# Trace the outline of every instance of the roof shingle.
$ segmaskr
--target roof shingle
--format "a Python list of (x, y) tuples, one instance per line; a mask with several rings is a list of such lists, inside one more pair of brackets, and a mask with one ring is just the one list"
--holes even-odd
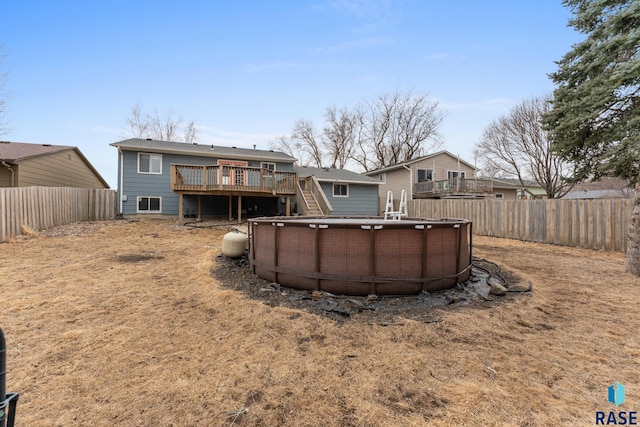
[(30, 158), (58, 152), (62, 151), (75, 149), (77, 147), (69, 146), (65, 146), (46, 144), (38, 144), (1, 141), (0, 142), (0, 159), (6, 161), (14, 163)]
[(109, 144), (112, 146), (130, 150), (144, 150), (154, 152), (159, 152), (181, 154), (199, 156), (228, 158), (247, 159), (255, 159), (268, 160), (289, 163), (293, 163), (296, 159), (280, 151), (241, 148), (235, 147), (229, 147), (206, 144), (189, 143), (133, 138)]
[(373, 185), (377, 185), (381, 184), (379, 180), (354, 172), (345, 169), (329, 168), (323, 168), (303, 166), (294, 166), (294, 171), (298, 173), (299, 177), (304, 178), (313, 175), (320, 181), (331, 182), (347, 182)]

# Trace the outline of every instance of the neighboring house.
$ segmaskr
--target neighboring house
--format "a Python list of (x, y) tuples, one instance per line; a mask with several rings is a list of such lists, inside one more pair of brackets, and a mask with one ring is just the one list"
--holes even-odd
[(565, 195), (562, 199), (590, 199), (613, 198), (633, 198), (634, 194), (634, 189), (626, 182), (620, 178), (610, 177), (604, 177), (597, 181), (582, 182), (575, 185), (570, 192)]
[[(378, 215), (379, 197), (378, 188), (381, 182), (376, 179), (343, 169), (329, 168), (321, 168), (301, 166), (294, 166), (294, 170), (298, 173), (300, 181), (305, 181), (311, 184), (314, 180), (318, 182), (329, 206), (330, 215), (361, 215), (374, 216)], [(314, 210), (313, 201), (307, 196), (314, 193), (308, 190), (301, 199), (297, 200), (298, 210), (304, 212), (305, 208), (311, 209), (310, 214), (322, 214)], [(316, 195), (316, 199), (322, 204), (322, 194)], [(304, 206), (305, 202), (311, 206)], [(309, 187), (305, 183), (305, 188)]]
[(528, 180), (524, 180), (524, 185), (517, 179), (481, 177), (480, 180), (488, 181), (491, 189), (491, 192), (496, 199), (516, 200), (531, 199), (542, 199), (547, 197), (546, 191), (538, 184), (534, 181)]
[(92, 188), (110, 188), (107, 183), (77, 147), (46, 144), (37, 144), (0, 141), (0, 187), (15, 187), (38, 186)]
[(536, 183), (532, 181), (526, 181), (524, 187), (518, 180), (483, 177), (475, 177), (476, 167), (447, 151), (441, 151), (409, 161), (364, 173), (381, 181), (380, 190), (381, 200), (386, 200), (387, 191), (392, 191), (396, 206), (401, 196), (401, 190), (406, 190), (408, 200), (425, 198), (440, 199), (472, 199), (491, 198), (512, 200), (519, 199), (542, 198), (547, 196), (544, 190)]
[(400, 199), (402, 189), (406, 190), (408, 200), (420, 198), (451, 198), (474, 197), (486, 195), (489, 191), (486, 183), (473, 179), (476, 168), (472, 165), (447, 151), (441, 151), (432, 154), (394, 165), (389, 166), (364, 173), (380, 182), (379, 193), (381, 200), (386, 200), (387, 191), (392, 191), (395, 201)]

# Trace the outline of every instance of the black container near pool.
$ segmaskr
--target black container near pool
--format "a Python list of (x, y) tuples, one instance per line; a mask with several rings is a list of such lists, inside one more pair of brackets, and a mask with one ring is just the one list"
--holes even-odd
[(270, 217), (249, 220), (250, 247), (250, 263), (252, 271), (261, 278), (295, 289), (316, 290), (345, 295), (407, 295), (450, 288), (469, 279), (471, 268), (472, 222), (465, 219), (444, 219), (436, 220), (407, 218), (397, 221), (389, 221), (379, 217)]

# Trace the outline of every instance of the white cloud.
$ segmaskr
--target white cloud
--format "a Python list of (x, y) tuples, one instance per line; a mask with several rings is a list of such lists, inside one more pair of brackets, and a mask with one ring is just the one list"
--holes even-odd
[(430, 61), (438, 61), (453, 60), (457, 61), (466, 59), (466, 56), (464, 55), (442, 52), (444, 53), (438, 53), (428, 54), (424, 56), (424, 59)]
[(307, 64), (295, 62), (277, 61), (275, 62), (255, 63), (247, 64), (242, 68), (242, 72), (251, 73), (256, 73), (280, 69), (287, 69), (304, 68), (308, 66)]
[(317, 52), (338, 52), (355, 49), (364, 48), (372, 48), (382, 46), (389, 46), (395, 44), (395, 42), (388, 38), (382, 37), (374, 37), (351, 41), (346, 41), (342, 43), (336, 45), (325, 47), (321, 47), (316, 49)]
[(425, 59), (430, 60), (436, 60), (449, 59), (453, 57), (453, 55), (449, 53), (438, 53), (434, 54), (429, 54), (425, 56)]
[(354, 17), (363, 21), (370, 21), (384, 22), (393, 19), (394, 13), (393, 3), (389, 0), (331, 0), (326, 4), (332, 9), (340, 13)]

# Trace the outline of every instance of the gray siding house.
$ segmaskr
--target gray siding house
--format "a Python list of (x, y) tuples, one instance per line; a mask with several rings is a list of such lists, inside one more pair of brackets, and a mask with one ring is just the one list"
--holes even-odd
[(146, 139), (129, 139), (110, 144), (118, 149), (118, 212), (123, 215), (164, 215), (182, 217), (227, 216), (231, 218), (298, 214), (309, 215), (377, 215), (379, 181), (354, 172), (340, 169), (302, 167), (294, 166), (295, 158), (278, 151), (161, 141)]
[(148, 214), (166, 215), (183, 217), (220, 216), (238, 217), (238, 215), (251, 216), (286, 214), (295, 193), (296, 174), (293, 170), (294, 158), (284, 153), (275, 151), (140, 139), (128, 139), (110, 144), (118, 149), (118, 212), (123, 215)]
[(352, 215), (361, 215), (374, 216), (378, 215), (378, 187), (381, 183), (377, 180), (345, 169), (327, 168), (321, 168), (301, 166), (294, 166), (294, 169), (298, 174), (301, 180), (310, 177), (314, 177), (319, 183), (329, 203), (332, 208), (331, 215), (343, 216)]

